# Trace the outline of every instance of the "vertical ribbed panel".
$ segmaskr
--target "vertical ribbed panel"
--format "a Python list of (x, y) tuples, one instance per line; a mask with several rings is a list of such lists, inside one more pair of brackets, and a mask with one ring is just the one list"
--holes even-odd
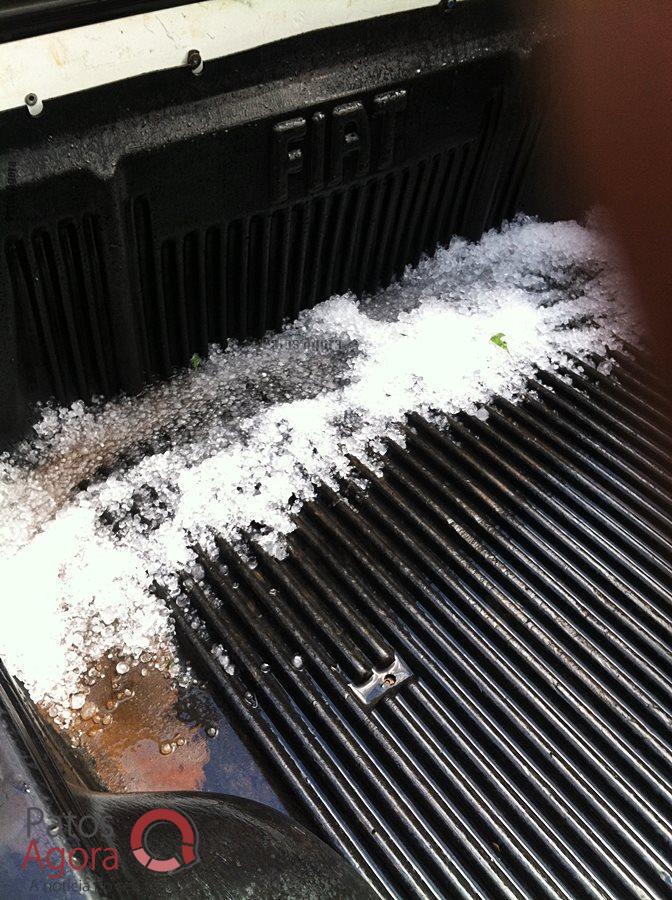
[[(486, 214), (483, 197), (490, 197), (498, 214), (510, 211), (533, 144), (533, 120), (526, 121), (513, 164), (507, 171), (507, 183), (495, 190), (488, 160), (498, 149), (502, 101), (498, 94), (487, 104), (478, 138), (445, 148), (413, 163), (302, 199), (284, 207), (166, 235), (159, 232), (148, 196), (138, 196), (130, 203), (129, 218), (134, 247), (128, 261), (135, 292), (130, 325), (138, 334), (125, 335), (140, 350), (138, 380), (165, 377), (188, 364), (193, 354), (206, 355), (210, 342), (256, 338), (334, 294), (353, 290), (358, 296), (389, 284), (427, 253), (461, 233), (471, 234)], [(17, 366), (27, 399), (53, 396), (61, 403), (115, 393), (126, 380), (116, 371), (117, 359), (125, 358), (111, 336), (112, 303), (105, 260), (107, 253), (98, 217), (84, 216), (8, 240), (4, 249), (18, 331), (23, 336)]]
[(206, 353), (208, 341), (224, 342), (229, 338), (259, 337), (335, 293), (352, 291), (359, 295), (387, 285), (400, 276), (408, 265), (416, 265), (424, 252), (431, 252), (465, 228), (469, 203), (482, 175), (483, 159), (494, 136), (493, 114), (486, 115), (480, 140), (446, 149), (416, 163), (286, 207), (159, 241), (153, 233), (150, 205), (145, 197), (135, 200), (133, 219), (138, 261), (138, 283), (143, 302), (144, 340), (148, 370), (164, 374), (187, 364), (193, 352)]
[[(445, 148), (414, 162), (275, 209), (166, 235), (159, 232), (148, 196), (138, 196), (130, 203), (129, 218), (134, 247), (128, 261), (135, 293), (130, 325), (138, 334), (124, 336), (140, 350), (137, 380), (165, 377), (188, 364), (193, 354), (206, 355), (210, 342), (256, 338), (334, 294), (352, 291), (359, 296), (389, 284), (427, 253), (461, 233), (472, 237), (494, 217), (511, 211), (536, 137), (536, 119), (526, 119), (511, 163), (502, 164), (506, 183), (494, 184), (503, 177), (491, 159), (500, 152), (503, 100), (497, 92), (486, 106), (477, 138)], [(98, 218), (86, 215), (80, 220), (67, 220), (6, 242), (5, 252), (18, 332), (26, 337), (19, 349), (18, 368), (27, 397), (55, 396), (59, 402), (116, 392), (126, 381), (116, 370), (116, 358), (125, 358), (112, 338), (110, 296), (101, 228)]]
[(108, 393), (118, 388), (118, 380), (110, 345), (109, 298), (99, 221), (95, 216), (84, 216), (79, 222), (70, 220), (59, 223), (52, 229), (39, 229), (28, 239), (9, 239), (4, 245), (18, 330), (26, 337), (18, 348), (18, 363), (28, 394), (36, 397), (51, 394), (64, 404), (78, 397), (89, 399), (96, 393)]
[(497, 182), (496, 190), (493, 196), (488, 223), (488, 227), (493, 227), (504, 221), (513, 217), (519, 209), (519, 201), (525, 178), (528, 172), (531, 159), (535, 151), (543, 123), (541, 114), (534, 115), (530, 113), (525, 118), (517, 138), (509, 150), (507, 167)]

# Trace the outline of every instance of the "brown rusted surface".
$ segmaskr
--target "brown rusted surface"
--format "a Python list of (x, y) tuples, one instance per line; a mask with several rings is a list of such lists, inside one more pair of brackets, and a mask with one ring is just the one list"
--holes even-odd
[(179, 720), (177, 712), (178, 690), (167, 670), (139, 665), (120, 677), (109, 664), (104, 677), (92, 686), (87, 700), (71, 730), (71, 735), (92, 762), (98, 777), (110, 791), (192, 790), (202, 789), (205, 781), (204, 767), (209, 759), (208, 739), (201, 727)]

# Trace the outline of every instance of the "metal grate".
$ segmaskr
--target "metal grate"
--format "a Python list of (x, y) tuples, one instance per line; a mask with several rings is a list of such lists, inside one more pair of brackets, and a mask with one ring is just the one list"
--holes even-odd
[[(415, 415), (408, 421), (406, 450), (391, 445), (382, 480), (356, 463), (367, 489), (349, 483), (339, 497), (326, 488), (302, 513), (285, 562), (261, 555), (256, 569), (249, 568), (223, 543), (218, 558), (203, 557), (205, 582), (184, 581), (184, 592), (208, 625), (206, 631), (191, 627), (191, 613), (175, 605), (179, 636), (193, 658), (207, 671), (225, 705), (284, 779), (321, 834), (357, 865), (383, 897), (666, 897), (672, 886), (670, 748), (672, 697), (672, 501), (670, 407), (656, 375), (624, 356), (616, 373), (607, 378), (586, 363), (582, 373), (541, 374), (531, 385), (536, 393), (520, 405), (493, 402), (488, 422), (457, 416), (446, 434)], [(223, 644), (236, 664), (236, 676), (227, 675), (209, 650), (212, 642)], [(374, 701), (357, 689), (373, 681), (382, 694)]]

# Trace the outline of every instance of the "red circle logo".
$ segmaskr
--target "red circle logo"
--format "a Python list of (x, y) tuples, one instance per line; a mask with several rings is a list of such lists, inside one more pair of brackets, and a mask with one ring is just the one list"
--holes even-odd
[[(187, 868), (199, 861), (197, 851), (198, 836), (195, 827), (187, 816), (175, 810), (166, 808), (156, 808), (141, 815), (134, 825), (131, 834), (130, 843), (133, 854), (138, 862), (147, 869), (158, 874), (172, 874), (179, 870)], [(181, 839), (181, 847), (178, 855), (164, 859), (153, 856), (147, 848), (147, 835), (155, 825), (168, 823), (176, 827), (180, 833)]]

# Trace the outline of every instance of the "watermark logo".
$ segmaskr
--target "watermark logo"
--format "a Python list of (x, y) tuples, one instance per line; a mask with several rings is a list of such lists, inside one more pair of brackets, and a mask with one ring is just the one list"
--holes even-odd
[[(199, 861), (198, 852), (198, 834), (193, 824), (187, 816), (175, 810), (167, 808), (157, 808), (142, 814), (133, 827), (130, 842), (134, 857), (146, 869), (155, 873), (169, 875), (194, 865)], [(181, 845), (178, 853), (168, 858), (160, 858), (153, 855), (149, 849), (147, 840), (150, 833), (157, 825), (173, 825), (180, 833)]]
[[(29, 807), (27, 814), (26, 830), (29, 841), (21, 863), (22, 871), (38, 870), (51, 881), (58, 880), (63, 887), (68, 876), (83, 877), (119, 872), (122, 861), (113, 839), (113, 822), (105, 816), (85, 815), (79, 818), (73, 814), (47, 821), (41, 808)], [(160, 807), (143, 813), (133, 825), (130, 837), (130, 849), (135, 860), (148, 871), (162, 875), (169, 875), (187, 869), (199, 862), (198, 849), (198, 832), (188, 816), (173, 809)], [(157, 840), (151, 840), (151, 831), (162, 826), (167, 826), (175, 833), (175, 843), (170, 847), (180, 844), (173, 854), (167, 858), (155, 855)], [(62, 840), (45, 849), (40, 847), (40, 840), (44, 840), (44, 829), (53, 835), (62, 834)], [(81, 843), (92, 844), (96, 846), (81, 846)]]
[[(46, 824), (43, 811), (35, 807), (28, 807), (26, 829), (29, 842), (21, 863), (22, 871), (35, 867), (49, 879), (62, 881), (68, 874), (77, 873), (88, 875), (88, 873), (115, 872), (120, 868), (119, 854), (115, 846), (106, 846), (103, 837), (109, 827), (107, 819), (86, 814), (80, 818), (70, 814), (55, 822), (50, 829), (53, 833), (59, 832), (68, 838), (61, 844), (47, 848), (45, 852), (41, 852), (38, 839), (32, 836), (33, 831)], [(80, 836), (88, 842), (97, 841), (99, 845), (87, 847), (71, 846)]]

